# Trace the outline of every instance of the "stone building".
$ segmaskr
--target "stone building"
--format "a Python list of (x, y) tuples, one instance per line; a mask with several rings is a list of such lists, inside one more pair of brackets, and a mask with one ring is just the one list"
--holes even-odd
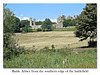
[(32, 18), (30, 18), (30, 27), (31, 25), (32, 29), (36, 29), (41, 28), (42, 25), (35, 25), (35, 19), (33, 19), (33, 25), (32, 22)]
[(30, 18), (30, 26), (32, 26), (32, 18)]
[[(60, 15), (57, 19), (57, 24), (52, 24), (53, 27), (58, 28), (63, 28), (63, 21), (66, 19), (72, 19), (70, 20), (75, 19), (76, 19), (75, 15), (73, 19), (71, 16), (69, 16), (66, 18), (63, 14), (61, 17)], [(36, 29), (41, 28), (42, 25), (35, 25), (35, 19), (33, 19), (33, 25), (32, 22), (32, 18), (30, 18), (30, 27), (31, 25), (32, 29)]]
[(53, 24), (52, 26), (56, 28), (63, 28), (63, 21), (65, 20), (65, 16), (63, 14), (61, 17), (60, 15), (57, 19), (57, 24)]

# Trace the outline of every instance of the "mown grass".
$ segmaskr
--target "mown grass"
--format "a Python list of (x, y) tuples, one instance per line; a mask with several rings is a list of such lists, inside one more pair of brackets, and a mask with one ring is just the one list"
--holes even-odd
[(19, 46), (25, 46), (25, 48), (32, 48), (30, 47), (35, 46), (36, 49), (41, 49), (45, 47), (46, 46), (52, 47), (51, 46), (53, 43), (57, 49), (67, 47), (68, 45), (72, 48), (77, 47), (87, 46), (88, 45), (87, 40), (88, 42), (88, 39), (83, 41), (79, 41), (79, 39), (80, 38), (76, 37), (75, 38), (74, 31), (52, 31), (50, 32), (39, 32), (25, 33), (24, 34), (20, 33), (16, 33), (16, 35), (14, 37), (15, 40), (19, 40), (18, 41)]
[(56, 28), (52, 31), (74, 31), (76, 29), (74, 28)]
[[(74, 31), (76, 29), (74, 28), (56, 28), (51, 31)], [(41, 31), (39, 31), (36, 29), (31, 30), (34, 32), (43, 32), (43, 30)]]
[(32, 29), (33, 32), (38, 32), (37, 29)]
[(97, 52), (95, 48), (95, 50), (91, 50), (78, 52), (73, 52), (73, 49), (68, 48), (56, 49), (54, 48), (50, 49), (47, 47), (46, 47), (42, 49), (37, 51), (38, 50), (27, 50), (26, 54), (21, 54), (18, 56), (13, 56), (11, 57), (13, 58), (8, 60), (4, 59), (4, 65), (3, 63), (4, 68), (96, 68), (97, 66)]

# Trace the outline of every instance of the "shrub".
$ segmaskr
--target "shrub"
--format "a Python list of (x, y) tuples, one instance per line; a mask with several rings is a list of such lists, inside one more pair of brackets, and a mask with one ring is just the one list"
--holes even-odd
[(23, 33), (28, 32), (33, 32), (32, 28), (30, 26), (26, 25), (25, 24), (25, 28), (24, 26), (21, 30)]
[(73, 50), (73, 49), (67, 47), (65, 48), (57, 49), (57, 53), (61, 54), (62, 56), (66, 56), (70, 55)]
[(3, 49), (4, 47), (3, 53), (3, 57), (8, 59), (12, 56), (11, 55), (15, 54), (16, 56), (17, 53), (16, 44), (12, 38), (11, 39), (12, 34), (10, 33), (4, 33), (3, 38)]
[(52, 43), (52, 47), (51, 45), (52, 49), (55, 49), (55, 47)]
[(28, 28), (28, 32), (33, 32), (32, 28)]
[(42, 29), (40, 28), (38, 28), (37, 31), (42, 31)]
[(89, 47), (97, 47), (97, 41), (89, 41), (88, 44)]
[(3, 38), (3, 58), (6, 59), (11, 59), (11, 58), (14, 54), (16, 56), (23, 53), (27, 53), (24, 51), (27, 51), (23, 48), (25, 47), (18, 47), (18, 45), (12, 37), (12, 34), (10, 33), (4, 33)]

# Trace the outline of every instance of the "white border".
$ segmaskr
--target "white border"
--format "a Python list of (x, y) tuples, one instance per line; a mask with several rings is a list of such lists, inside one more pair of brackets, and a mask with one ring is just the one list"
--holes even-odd
[[(96, 60), (98, 61), (97, 65), (97, 69), (87, 69), (89, 68), (83, 69), (85, 68), (77, 69), (78, 68), (74, 69), (75, 68), (71, 69), (70, 68), (62, 69), (61, 67), (61, 70), (88, 70), (90, 71), (87, 73), (81, 73), (81, 75), (86, 74), (87, 75), (91, 74), (89, 75), (99, 75), (100, 71), (100, 58), (99, 60), (100, 56), (100, 46), (99, 48), (100, 40), (99, 42), (100, 34), (100, 28), (99, 30), (100, 26), (100, 20), (99, 22), (100, 18), (100, 14), (99, 16), (100, 12), (100, 4), (99, 0), (59, 0), (61, 1), (57, 0), (1, 0), (0, 3), (0, 74), (3, 75), (1, 74), (6, 75), (12, 75), (13, 74), (18, 75), (16, 74), (20, 75), (24, 75), (31, 74), (32, 75), (37, 74), (41, 75), (39, 74), (45, 74), (43, 75), (50, 74), (59, 74), (57, 75), (62, 74), (68, 74), (72, 75), (72, 74), (76, 75), (80, 75), (80, 73), (12, 73), (12, 70), (18, 70), (22, 71), (20, 70), (25, 70), (24, 68), (22, 69), (19, 68), (15, 69), (17, 68), (14, 69), (10, 68), (12, 69), (8, 68), (10, 69), (4, 69), (3, 66), (3, 3), (97, 3), (97, 9), (98, 7), (97, 12), (98, 18), (97, 16), (98, 29), (97, 27), (98, 31), (97, 33), (98, 39), (97, 56), (98, 59)], [(43, 70), (60, 70), (60, 69), (55, 68), (57, 69), (52, 68), (51, 69), (41, 69)], [(31, 69), (33, 68), (29, 69), (26, 69), (27, 70), (41, 70), (40, 68), (38, 69), (33, 69), (35, 68)]]

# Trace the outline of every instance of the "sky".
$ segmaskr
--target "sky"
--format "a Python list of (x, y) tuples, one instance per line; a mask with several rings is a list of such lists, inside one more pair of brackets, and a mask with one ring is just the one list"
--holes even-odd
[(73, 4), (67, 3), (58, 4), (56, 3), (50, 3), (52, 4), (48, 3), (49, 4), (45, 3), (44, 4), (42, 3), (38, 4), (34, 3), (32, 4), (28, 4), (22, 3), (24, 4), (20, 3), (19, 4), (17, 3), (8, 3), (6, 7), (10, 9), (12, 11), (14, 11), (12, 12), (16, 14), (14, 15), (20, 19), (20, 20), (24, 20), (28, 19), (28, 21), (30, 17), (33, 18), (35, 18), (37, 22), (38, 21), (44, 21), (46, 17), (47, 18), (51, 19), (51, 21), (56, 22), (57, 22), (57, 18), (62, 15), (65, 15), (67, 19), (68, 16), (74, 17), (75, 14), (75, 16), (80, 14), (83, 10), (84, 6), (85, 8), (86, 3), (76, 3), (78, 4), (74, 3)]

